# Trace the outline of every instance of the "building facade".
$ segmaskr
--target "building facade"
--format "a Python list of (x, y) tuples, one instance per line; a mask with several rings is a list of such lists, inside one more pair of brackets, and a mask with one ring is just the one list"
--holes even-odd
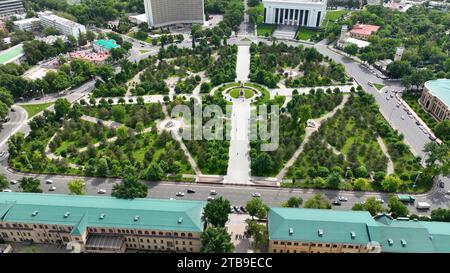
[(38, 16), (41, 21), (41, 24), (44, 28), (53, 27), (58, 30), (62, 34), (67, 36), (72, 35), (78, 39), (79, 33), (86, 33), (86, 29), (85, 26), (67, 19), (55, 15), (51, 12), (47, 11), (38, 13)]
[(15, 28), (18, 29), (25, 31), (32, 31), (37, 29), (41, 27), (39, 18), (29, 18), (25, 19), (16, 21), (13, 22)]
[(144, 0), (145, 13), (147, 18), (148, 26), (150, 27), (159, 27), (176, 24), (204, 24), (205, 19), (204, 12), (204, 0)]
[(393, 219), (390, 215), (382, 214), (372, 217), (368, 211), (342, 211), (311, 209), (285, 208), (270, 208), (268, 216), (268, 224), (269, 242), (268, 249), (269, 253), (378, 253), (382, 252), (401, 253), (450, 253), (450, 223), (434, 222), (422, 222), (401, 218)]
[(0, 19), (7, 19), (14, 15), (19, 14), (25, 13), (25, 9), (22, 3), (22, 0), (0, 0)]
[(319, 28), (326, 14), (327, 0), (263, 0), (262, 2), (264, 6), (264, 22), (267, 24), (277, 24), (284, 25), (301, 26), (311, 28)]
[(0, 193), (0, 237), (6, 242), (18, 242), (29, 241), (39, 243), (48, 243), (62, 245), (77, 244), (82, 252), (123, 252), (127, 249), (152, 251), (199, 252), (201, 245), (200, 236), (203, 230), (202, 214), (205, 203), (198, 201), (189, 201), (146, 199), (139, 199), (127, 200), (110, 197), (84, 196), (49, 194), (17, 193)]
[(368, 38), (380, 28), (379, 26), (364, 24), (357, 24), (353, 26), (352, 30), (350, 30), (350, 37), (358, 39), (367, 40), (368, 40)]
[(446, 119), (450, 119), (450, 79), (440, 79), (436, 80), (427, 81), (424, 85), (424, 89), (421, 97), (419, 100), (420, 103), (425, 110), (432, 114), (435, 119), (439, 121), (442, 121)]

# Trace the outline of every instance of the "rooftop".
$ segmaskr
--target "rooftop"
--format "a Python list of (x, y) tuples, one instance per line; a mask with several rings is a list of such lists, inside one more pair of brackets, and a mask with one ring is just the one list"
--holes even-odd
[(430, 93), (440, 99), (446, 106), (450, 108), (450, 79), (439, 79), (437, 80), (432, 80), (428, 81), (425, 83), (425, 87), (430, 91)]
[(22, 24), (26, 24), (40, 21), (40, 19), (35, 17), (31, 17), (33, 18), (28, 18), (20, 20), (17, 20), (13, 22), (13, 24), (18, 25)]
[(364, 41), (359, 39), (355, 39), (355, 38), (350, 37), (345, 40), (346, 44), (347, 43), (355, 44), (358, 48), (363, 48), (368, 46), (369, 44), (370, 46), (370, 42)]
[(101, 40), (96, 40), (94, 43), (97, 45), (107, 49), (113, 49), (121, 46), (119, 45), (118, 45), (114, 39), (99, 39)]
[(355, 24), (350, 32), (356, 34), (367, 35), (371, 35), (372, 33), (377, 31), (380, 27), (375, 25), (361, 24)]
[(69, 225), (73, 227), (72, 234), (77, 235), (83, 233), (87, 226), (92, 227), (109, 227), (163, 230), (174, 231), (201, 232), (203, 228), (201, 217), (205, 202), (195, 201), (186, 201), (140, 198), (130, 200), (111, 197), (86, 196), (51, 194), (17, 193), (0, 193), (0, 220), (6, 222), (12, 222)]
[(0, 52), (0, 64), (6, 64), (14, 61), (24, 55), (23, 44), (21, 43), (17, 45), (5, 50)]

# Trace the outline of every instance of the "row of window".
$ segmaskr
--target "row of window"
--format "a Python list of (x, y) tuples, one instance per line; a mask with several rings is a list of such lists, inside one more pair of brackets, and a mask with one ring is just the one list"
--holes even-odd
[[(281, 245), (286, 245), (290, 246), (292, 245), (297, 246), (301, 245), (302, 246), (321, 247), (329, 247), (332, 245), (329, 243), (324, 244), (322, 243), (308, 243), (290, 242), (286, 242), (282, 241), (278, 242), (279, 241), (274, 241), (273, 244), (276, 245), (280, 244)], [(347, 248), (351, 249), (356, 248), (354, 249), (359, 249), (360, 246), (358, 245), (344, 245), (346, 244), (342, 245), (342, 248)], [(332, 246), (333, 248), (337, 248), (340, 246), (337, 244), (333, 244)]]
[[(169, 248), (167, 249), (163, 246), (159, 247), (156, 245), (154, 246), (153, 246), (153, 250), (172, 250)], [(127, 242), (126, 247), (129, 248), (138, 249), (138, 245), (136, 244), (128, 244)], [(187, 248), (185, 247), (175, 247), (175, 250), (178, 251), (182, 250), (183, 251), (187, 251)], [(151, 250), (152, 248), (150, 245), (147, 245), (147, 249)], [(190, 246), (189, 251), (193, 252), (193, 248), (191, 247)], [(146, 249), (142, 246), (141, 244), (141, 249)]]
[[(9, 228), (16, 228), (35, 229), (48, 229), (53, 227), (51, 226), (46, 225), (38, 224), (40, 225), (34, 224), (20, 224), (12, 223), (14, 224), (6, 223), (0, 223), (0, 228), (4, 228), (2, 227)], [(72, 227), (70, 226), (59, 226), (59, 230), (62, 230), (70, 232), (72, 229)]]
[[(158, 233), (155, 231), (150, 231), (146, 230), (142, 231), (143, 230), (137, 230), (135, 233), (135, 230), (131, 229), (117, 229), (117, 232), (123, 234), (130, 234), (147, 235), (172, 236), (172, 232), (168, 232), (164, 233), (160, 231)], [(102, 228), (101, 229), (93, 228), (88, 228), (89, 232), (97, 232), (106, 233), (106, 229)], [(181, 233), (175, 232), (174, 231), (173, 236), (177, 236), (186, 237), (186, 233), (182, 232)], [(187, 233), (187, 237), (193, 237), (193, 233)], [(109, 234), (110, 233), (114, 233), (114, 229), (108, 229)]]

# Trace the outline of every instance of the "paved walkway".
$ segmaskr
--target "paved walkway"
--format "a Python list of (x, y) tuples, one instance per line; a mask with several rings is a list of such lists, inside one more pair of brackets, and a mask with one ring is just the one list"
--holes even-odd
[(236, 80), (244, 83), (248, 81), (250, 79), (248, 78), (250, 71), (250, 56), (251, 58), (250, 51), (250, 46), (245, 45), (241, 45), (239, 46), (238, 47), (237, 59), (236, 68)]
[(377, 139), (377, 141), (380, 147), (384, 154), (387, 158), (388, 159), (387, 166), (387, 175), (393, 174), (394, 172), (394, 167), (393, 162), (391, 158), (387, 148), (385, 144), (380, 136), (378, 136)]
[(335, 108), (330, 112), (323, 116), (319, 118), (311, 120), (317, 125), (314, 128), (308, 127), (305, 128), (305, 134), (304, 139), (300, 146), (297, 149), (294, 154), (291, 158), (285, 165), (281, 171), (280, 171), (276, 177), (278, 181), (281, 181), (286, 174), (289, 169), (297, 160), (300, 154), (303, 150), (305, 145), (309, 140), (313, 132), (318, 130), (320, 127), (323, 121), (331, 117), (336, 113), (338, 109), (342, 109), (347, 101), (349, 97), (348, 96), (344, 96), (342, 102)]

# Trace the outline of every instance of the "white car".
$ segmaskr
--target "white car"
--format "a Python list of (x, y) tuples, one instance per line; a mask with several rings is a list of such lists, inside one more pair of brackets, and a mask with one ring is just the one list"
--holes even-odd
[(383, 204), (385, 202), (384, 199), (380, 198), (376, 198), (376, 201)]
[(216, 190), (211, 190), (210, 193), (210, 195), (217, 195), (217, 194)]
[(450, 190), (449, 190), (445, 193), (448, 195), (450, 195)]
[(178, 192), (177, 191), (176, 196), (182, 196), (180, 197), (184, 196), (184, 193), (182, 192)]
[(3, 192), (12, 192), (12, 190), (10, 189), (3, 189), (2, 193)]
[(403, 120), (406, 118), (402, 115), (401, 118)]
[(55, 186), (51, 186), (49, 189), (49, 191), (55, 191), (56, 189), (56, 187)]
[(10, 180), (10, 184), (14, 185), (18, 183), (16, 180)]
[(256, 192), (252, 194), (252, 197), (261, 197), (261, 194)]
[(214, 197), (210, 196), (208, 196), (207, 201), (211, 201), (215, 199)]
[(340, 201), (348, 201), (348, 198), (343, 196), (339, 196), (338, 199)]
[(53, 182), (53, 180), (49, 179), (48, 179), (44, 182), (47, 184), (52, 184)]
[(96, 192), (99, 194), (105, 194), (106, 192), (106, 190), (104, 189), (100, 189)]

